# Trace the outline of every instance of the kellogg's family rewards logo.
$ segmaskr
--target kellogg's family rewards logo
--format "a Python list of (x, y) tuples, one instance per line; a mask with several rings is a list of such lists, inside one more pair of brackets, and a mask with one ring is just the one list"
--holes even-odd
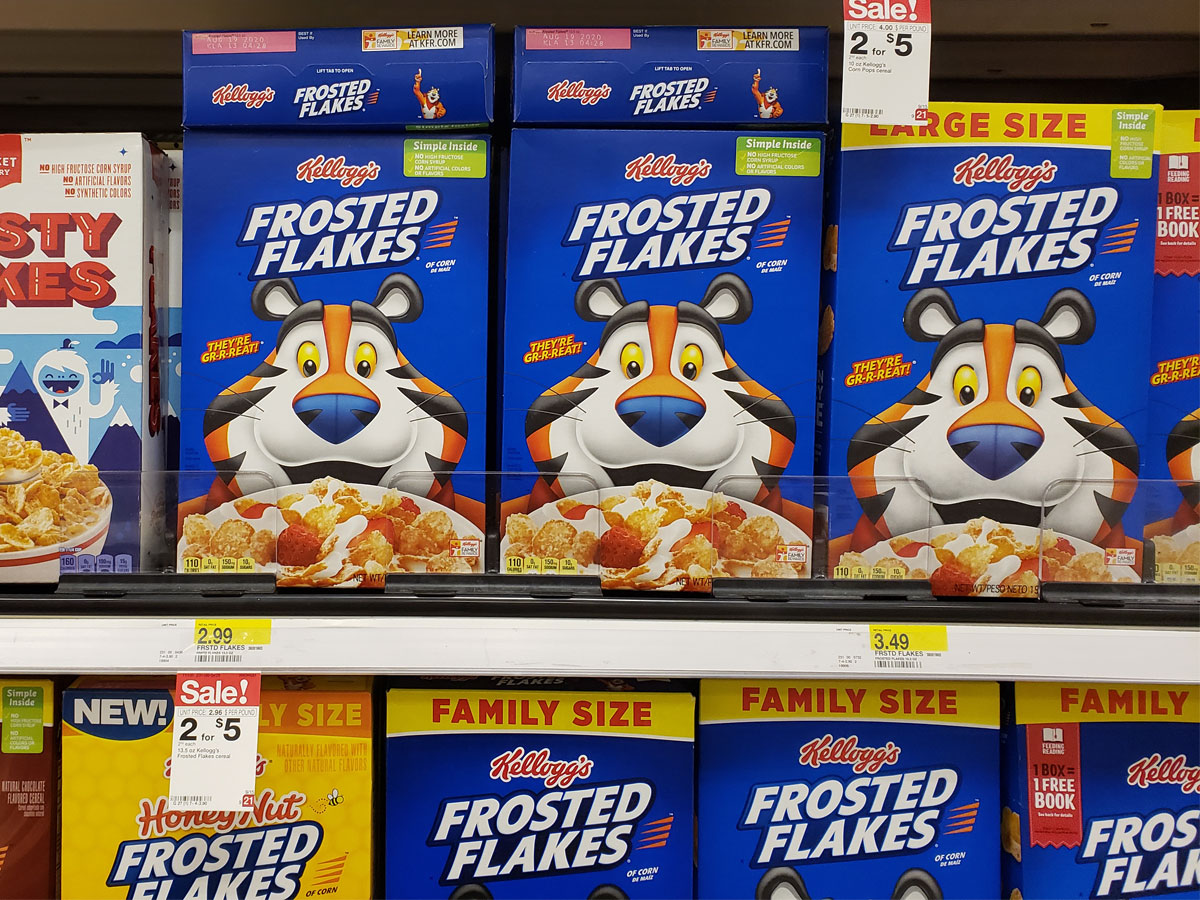
[[(1012, 154), (994, 157), (981, 153), (955, 164), (952, 183), (969, 187), (982, 183), (1006, 184), (1010, 196), (978, 195), (965, 200), (918, 201), (903, 206), (887, 250), (910, 251), (910, 259), (901, 284), (902, 289), (1047, 275), (1080, 270), (1092, 260), (1103, 229), (1120, 205), (1120, 191), (1109, 183), (1034, 192), (1036, 185), (1053, 182), (1058, 167), (1047, 159), (1035, 165), (1017, 165)], [(1136, 220), (1110, 229), (1104, 252), (1126, 252), (1139, 225)]]
[[(255, 205), (249, 208), (237, 246), (258, 248), (249, 276), (253, 280), (300, 274), (316, 274), (407, 263), (417, 254), (425, 227), (440, 207), (440, 194), (431, 188), (329, 197)], [(348, 164), (344, 156), (328, 157), (317, 155), (297, 165), (296, 180), (309, 183), (319, 180), (335, 181), (343, 187), (359, 187), (379, 177), (381, 169), (374, 161), (356, 165)]]
[(520, 746), (495, 757), (489, 764), (489, 778), (503, 782), (526, 777), (543, 783), (547, 790), (451, 798), (442, 801), (426, 843), (451, 848), (439, 882), (444, 885), (481, 879), (498, 880), (540, 875), (609, 870), (627, 859), (637, 843), (639, 848), (662, 845), (667, 840), (661, 828), (639, 840), (634, 832), (653, 803), (656, 791), (651, 783), (635, 779), (567, 788), (590, 777), (594, 762), (582, 753), (576, 760), (554, 761), (548, 749), (527, 752)]
[[(573, 278), (578, 281), (610, 275), (682, 270), (732, 264), (747, 256), (756, 224), (766, 216), (772, 206), (772, 192), (766, 187), (754, 187), (679, 193), (666, 197), (650, 196), (578, 204), (562, 241), (563, 246), (583, 247)], [(663, 178), (671, 184), (688, 185), (711, 174), (711, 164), (704, 160), (693, 163), (678, 163), (673, 154), (662, 156), (649, 153), (626, 164), (625, 178), (639, 183), (644, 178)]]

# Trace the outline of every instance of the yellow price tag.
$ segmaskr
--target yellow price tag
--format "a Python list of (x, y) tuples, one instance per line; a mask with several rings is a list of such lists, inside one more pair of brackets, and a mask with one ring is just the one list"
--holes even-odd
[(946, 652), (948, 648), (948, 633), (946, 625), (869, 625), (870, 648), (876, 652), (887, 651), (905, 651)]
[(271, 629), (272, 623), (270, 619), (196, 619), (194, 625), (194, 643), (201, 646), (222, 645), (269, 645), (271, 641)]

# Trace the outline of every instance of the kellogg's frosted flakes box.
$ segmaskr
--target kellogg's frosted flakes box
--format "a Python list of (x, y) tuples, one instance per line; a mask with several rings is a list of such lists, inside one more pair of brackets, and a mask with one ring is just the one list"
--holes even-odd
[(488, 305), (489, 143), (487, 138), (230, 134), (191, 130), (185, 179), (182, 468), (213, 471), (183, 498), (180, 567), (190, 572), (276, 570), (282, 585), (339, 586), (378, 584), (388, 572), (476, 572), (482, 560), (483, 510), (481, 477), (455, 479), (455, 469), (477, 473), (484, 468)]
[(773, 900), (819, 897), (920, 900), (995, 897), (999, 888), (998, 831), (998, 685), (984, 682), (792, 681), (705, 680), (700, 684), (698, 897), (709, 900), (739, 897)]
[(53, 582), (62, 573), (129, 573), (147, 564), (161, 549), (161, 523), (166, 516), (163, 478), (153, 475), (164, 467), (160, 353), (165, 334), (165, 260), (166, 174), (162, 155), (137, 134), (0, 134), (0, 524), (0, 581)]
[(506, 572), (600, 573), (607, 587), (708, 590), (714, 575), (809, 576), (822, 135), (750, 132), (515, 130), (512, 136), (506, 287), (501, 465), (505, 471), (538, 473), (504, 481), (502, 557)]
[(228, 897), (288, 900), (312, 896), (369, 898), (372, 873), (372, 710), (369, 678), (356, 677), (266, 677), (262, 679), (256, 798), (252, 807), (237, 812), (172, 810), (168, 805), (175, 679), (84, 677), (63, 694), (62, 785), (62, 897), (67, 900), (118, 897), (163, 900)]
[(514, 87), (514, 121), (520, 124), (549, 123), (639, 125), (651, 127), (694, 127), (698, 125), (765, 123), (796, 125), (825, 123), (827, 115), (828, 30), (824, 27), (744, 28), (639, 27), (635, 28), (517, 28), (515, 32)]
[(1147, 534), (1154, 547), (1154, 580), (1169, 583), (1200, 583), (1200, 299), (1200, 111), (1165, 111), (1162, 118), (1155, 289), (1150, 376), (1150, 438), (1144, 449), (1143, 471), (1146, 477), (1174, 482), (1178, 491), (1157, 483), (1147, 501)]
[(206, 127), (308, 131), (437, 128), (486, 126), (493, 117), (494, 73), (493, 27), (489, 24), (445, 27), (339, 28), (245, 32), (183, 32), (184, 124), (187, 128)]
[(54, 896), (56, 891), (57, 853), (57, 820), (58, 744), (55, 731), (55, 686), (50, 680), (25, 680), (0, 677), (0, 900), (24, 900)]
[(1200, 897), (1200, 691), (1196, 686), (1019, 682), (1005, 689), (1002, 746), (1004, 805), (1002, 816), (1002, 895), (1006, 900), (1075, 898)]
[(850, 477), (858, 503), (830, 504), (828, 562), (834, 577), (929, 577), (936, 593), (1036, 598), (1043, 580), (1140, 581), (1141, 511), (1133, 502), (1146, 426), (1146, 390), (1130, 379), (1148, 360), (1157, 159), (1155, 148), (1158, 107), (931, 104), (928, 124), (917, 126), (844, 125), (835, 187), (835, 223), (827, 234), (828, 304), (822, 316), (833, 342), (822, 362), (823, 433), (820, 468), (831, 476)]
[(581, 679), (468, 678), (420, 683), (387, 692), (387, 896), (394, 898), (581, 898), (619, 900), (692, 896), (694, 696), (663, 686)]

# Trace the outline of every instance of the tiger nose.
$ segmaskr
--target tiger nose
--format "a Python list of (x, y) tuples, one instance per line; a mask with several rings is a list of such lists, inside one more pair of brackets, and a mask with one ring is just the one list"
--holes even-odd
[(339, 444), (355, 436), (373, 420), (380, 410), (379, 403), (372, 398), (339, 393), (314, 395), (297, 399), (293, 404), (294, 411), (304, 424), (318, 436), (330, 443)]
[(997, 480), (1017, 470), (1037, 452), (1044, 440), (1043, 435), (1034, 430), (1020, 426), (1003, 424), (983, 424), (960, 427), (949, 432), (948, 439), (951, 447), (960, 458), (975, 471), (989, 480)]
[(627, 399), (617, 404), (616, 411), (620, 419), (637, 435), (651, 444), (661, 447), (667, 446), (691, 430), (700, 421), (706, 409), (702, 404), (685, 398), (670, 396), (647, 396)]

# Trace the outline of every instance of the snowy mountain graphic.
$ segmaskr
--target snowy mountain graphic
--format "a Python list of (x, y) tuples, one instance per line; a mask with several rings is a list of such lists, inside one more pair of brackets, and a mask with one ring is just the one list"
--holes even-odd
[(141, 465), (141, 440), (125, 408), (120, 406), (92, 455), (92, 460), (113, 496), (113, 510), (108, 541), (105, 548), (106, 553), (132, 553), (136, 559), (139, 536), (139, 514), (141, 491), (141, 478), (138, 471)]
[(102, 473), (107, 470), (112, 471), (138, 470), (141, 465), (141, 440), (125, 408), (121, 406), (117, 411), (92, 455), (91, 461)]
[(67, 445), (34, 385), (31, 377), (22, 362), (18, 362), (6, 386), (0, 394), (0, 408), (4, 408), (11, 417), (10, 427), (22, 434), (27, 439), (40, 441), (43, 449), (63, 453), (68, 452)]

